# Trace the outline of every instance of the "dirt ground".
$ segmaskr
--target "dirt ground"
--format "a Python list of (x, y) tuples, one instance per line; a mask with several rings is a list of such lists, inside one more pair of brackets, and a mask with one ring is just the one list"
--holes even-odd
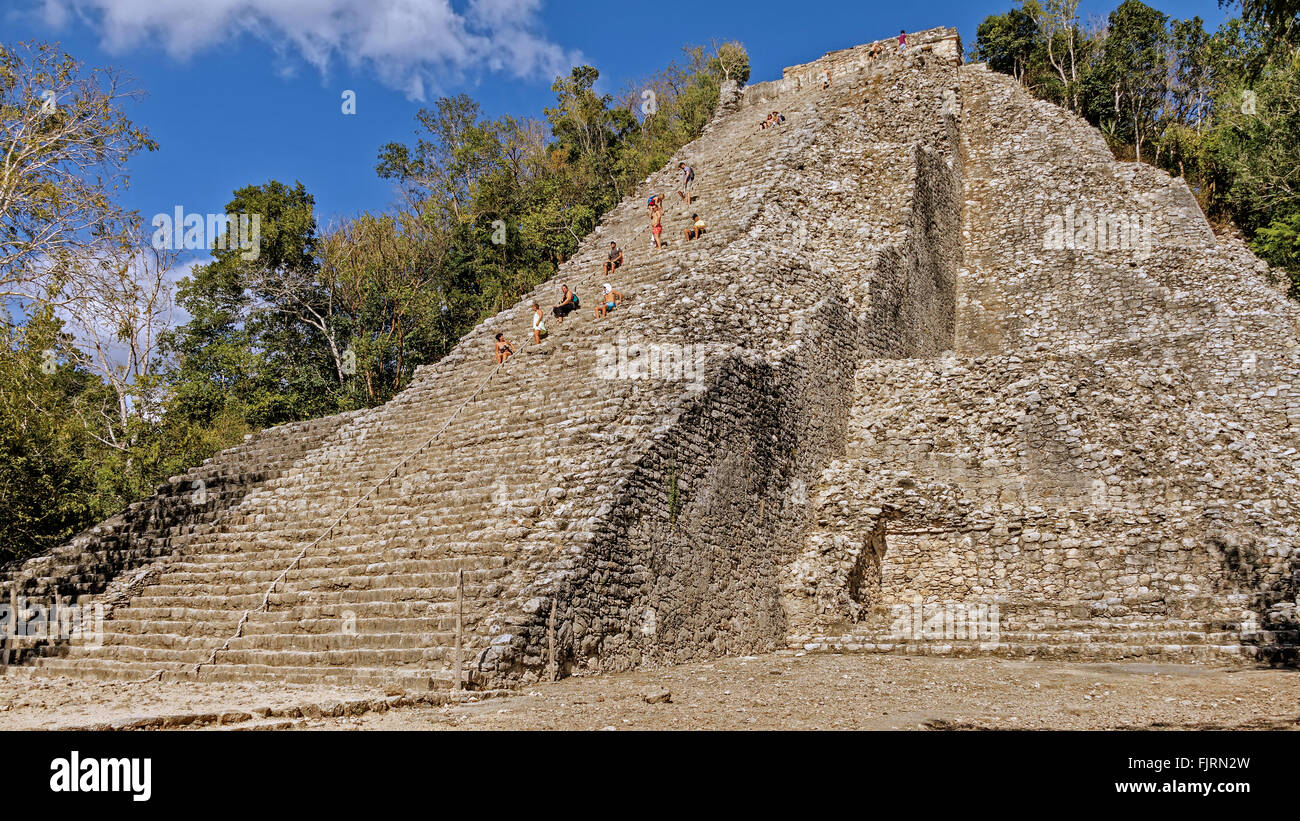
[[(772, 655), (737, 657), (667, 669), (587, 678), (573, 678), (523, 689), (519, 695), (454, 706), (405, 708), (384, 713), (311, 722), (306, 726), (327, 729), (595, 730), (1030, 729), (1300, 729), (1300, 671), (1141, 664), (1079, 664), (1026, 661), (866, 655)], [(670, 693), (669, 702), (648, 703), (648, 697)]]
[(219, 715), (205, 724), (276, 728), (419, 730), (592, 730), (1025, 729), (1300, 729), (1300, 671), (1145, 664), (1101, 664), (871, 655), (827, 655), (786, 652), (612, 675), (574, 678), (529, 686), (512, 695), (446, 706), (410, 705), (333, 717), (311, 708), (296, 714), (294, 705), (404, 699), (402, 692), (255, 684), (163, 683), (136, 684), (0, 677), (0, 730), (78, 728), (180, 713)]
[(155, 716), (183, 713), (220, 715), (229, 712), (285, 709), (299, 704), (338, 701), (360, 697), (384, 697), (384, 692), (346, 688), (282, 685), (184, 682), (135, 684), (127, 682), (91, 681), (60, 677), (50, 678), (0, 676), (0, 730), (82, 729), (110, 723), (119, 723)]

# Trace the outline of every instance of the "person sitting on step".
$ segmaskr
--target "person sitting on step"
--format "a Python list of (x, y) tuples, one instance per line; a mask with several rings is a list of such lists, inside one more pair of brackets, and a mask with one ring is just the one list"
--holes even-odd
[(512, 346), (504, 338), (503, 333), (497, 333), (495, 337), (495, 360), (497, 365), (503, 364), (514, 352)]
[(698, 214), (691, 214), (692, 225), (684, 230), (685, 239), (688, 241), (701, 236), (705, 233), (705, 222), (700, 218)]
[(553, 307), (553, 314), (557, 318), (557, 322), (562, 323), (564, 317), (579, 307), (579, 301), (577, 295), (569, 289), (567, 285), (562, 285), (561, 294), (561, 301)]
[(603, 301), (594, 308), (596, 318), (602, 318), (614, 310), (617, 305), (623, 298), (622, 294), (614, 290), (610, 283), (603, 283)]
[(818, 78), (820, 82), (822, 91), (828, 89), (831, 85), (831, 78), (830, 74), (826, 69), (819, 73)]
[(604, 273), (608, 275), (623, 264), (623, 252), (618, 247), (616, 241), (610, 241), (609, 259), (604, 264)]
[(541, 344), (542, 340), (547, 336), (548, 332), (545, 326), (542, 310), (538, 302), (533, 302), (532, 307), (534, 313), (533, 318), (532, 325), (535, 344)]

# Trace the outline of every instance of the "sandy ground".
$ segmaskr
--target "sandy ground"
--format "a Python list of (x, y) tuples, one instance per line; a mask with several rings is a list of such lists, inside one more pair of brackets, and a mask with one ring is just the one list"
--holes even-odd
[[(522, 688), (516, 695), (448, 706), (406, 706), (345, 717), (298, 717), (288, 725), (309, 729), (468, 730), (844, 729), (1300, 729), (1300, 671), (1144, 664), (1096, 664), (870, 655), (834, 655), (779, 653), (605, 676), (579, 677)], [(0, 730), (82, 727), (176, 713), (262, 713), (299, 704), (399, 696), (401, 692), (258, 684), (161, 683), (139, 684), (0, 677)], [(235, 725), (258, 726), (257, 718), (234, 718)]]
[[(1300, 671), (1141, 664), (1084, 664), (900, 656), (775, 654), (755, 657), (738, 657), (662, 670), (567, 680), (525, 688), (516, 696), (457, 706), (404, 708), (386, 713), (310, 722), (308, 727), (376, 729), (554, 730), (775, 729), (1300, 729)], [(647, 695), (669, 691), (668, 703), (647, 703)]]

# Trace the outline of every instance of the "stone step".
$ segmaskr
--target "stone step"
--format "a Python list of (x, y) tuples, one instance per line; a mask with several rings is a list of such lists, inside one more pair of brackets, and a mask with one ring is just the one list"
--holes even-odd
[[(105, 643), (126, 643), (134, 641), (149, 641), (151, 636), (199, 636), (224, 639), (232, 634), (238, 621), (236, 614), (228, 614), (228, 618), (219, 621), (203, 620), (114, 619), (104, 622), (103, 639)], [(445, 614), (398, 617), (353, 617), (347, 620), (348, 627), (358, 635), (366, 636), (387, 633), (442, 634), (454, 631), (456, 620), (454, 612)], [(285, 618), (282, 613), (252, 613), (242, 629), (245, 635), (317, 634), (338, 633), (344, 629), (344, 617)], [(469, 626), (478, 622), (472, 613), (466, 611), (461, 620)]]
[(20, 676), (60, 676), (72, 678), (128, 681), (145, 679), (164, 669), (166, 680), (192, 680), (222, 682), (258, 681), (267, 680), (295, 684), (328, 684), (383, 687), (391, 685), (411, 690), (450, 689), (454, 682), (453, 672), (443, 668), (340, 668), (265, 666), (215, 666), (202, 668), (198, 676), (191, 672), (192, 665), (173, 663), (125, 662), (108, 659), (83, 659), (73, 660), (41, 658), (36, 665), (8, 668), (5, 674)]
[[(457, 596), (457, 587), (432, 588), (398, 587), (346, 589), (294, 589), (290, 587), (271, 594), (268, 600), (272, 609), (301, 604), (327, 605), (332, 604), (359, 604), (369, 602), (454, 602)], [(132, 598), (131, 609), (144, 608), (187, 608), (240, 611), (260, 606), (265, 591), (245, 594), (223, 594), (197, 593), (178, 595), (142, 595)], [(463, 595), (467, 600), (490, 597), (483, 587), (465, 585)]]
[[(366, 571), (381, 574), (400, 574), (409, 573), (428, 574), (445, 573), (454, 575), (457, 570), (464, 570), (466, 574), (505, 568), (508, 561), (506, 557), (498, 555), (475, 556), (419, 557), (410, 555), (418, 550), (404, 547), (367, 554), (363, 563), (357, 554), (308, 553), (300, 560), (299, 567), (305, 571), (319, 569), (335, 569), (346, 572)], [(297, 551), (285, 550), (281, 552), (266, 551), (245, 556), (205, 554), (181, 557), (169, 563), (167, 572), (161, 578), (171, 578), (171, 574), (193, 574), (197, 578), (213, 573), (280, 571), (295, 557)], [(239, 571), (233, 570), (232, 563), (236, 561)]]
[(944, 640), (931, 642), (860, 643), (831, 641), (827, 642), (812, 641), (790, 646), (797, 651), (828, 653), (889, 653), (901, 655), (936, 655), (962, 657), (997, 656), (1011, 658), (1053, 658), (1079, 660), (1113, 660), (1137, 658), (1153, 658), (1199, 662), (1213, 661), (1246, 663), (1257, 657), (1261, 649), (1250, 645), (1235, 644), (1139, 645), (1092, 643), (1088, 642), (1048, 644), (993, 642), (985, 643), (973, 642), (965, 643)]
[[(457, 583), (457, 573), (371, 573), (341, 574), (328, 567), (291, 570), (281, 585), (286, 590), (327, 589), (331, 590), (389, 588), (396, 584), (406, 588), (437, 590), (454, 590)], [(186, 575), (150, 585), (146, 595), (157, 598), (197, 595), (211, 595), (234, 596), (263, 594), (279, 574), (275, 571), (230, 570), (225, 574)], [(487, 583), (508, 576), (510, 571), (504, 568), (491, 568), (482, 570), (462, 571), (463, 581), (467, 588), (482, 589)]]
[[(399, 667), (445, 661), (449, 663), (454, 654), (454, 644), (418, 646), (374, 646), (304, 649), (292, 639), (313, 637), (261, 636), (249, 639), (248, 646), (219, 651), (215, 666), (233, 665), (315, 667)], [(224, 642), (214, 639), (204, 643), (190, 642), (174, 646), (137, 644), (129, 645), (105, 645), (93, 648), (74, 645), (58, 648), (59, 652), (43, 657), (74, 662), (80, 659), (111, 659), (122, 662), (142, 662), (183, 665), (207, 663), (213, 650)], [(462, 651), (467, 658), (487, 647), (487, 643), (463, 645)], [(43, 664), (43, 658), (34, 663)]]
[[(308, 602), (300, 605), (278, 606), (269, 612), (253, 611), (249, 617), (249, 621), (266, 620), (275, 622), (317, 618), (334, 611), (340, 619), (345, 611), (355, 614), (357, 618), (403, 618), (454, 614), (456, 603), (454, 599), (443, 601), (431, 601), (423, 599), (392, 601), (381, 600), (361, 602), (336, 603)], [(111, 620), (105, 622), (105, 627), (127, 621), (135, 621), (146, 625), (140, 632), (147, 632), (148, 623), (168, 621), (199, 621), (213, 623), (228, 623), (232, 628), (244, 610), (224, 607), (216, 608), (178, 607), (148, 607), (134, 605), (115, 610)], [(466, 600), (466, 609), (471, 610), (475, 604), (473, 600)]]

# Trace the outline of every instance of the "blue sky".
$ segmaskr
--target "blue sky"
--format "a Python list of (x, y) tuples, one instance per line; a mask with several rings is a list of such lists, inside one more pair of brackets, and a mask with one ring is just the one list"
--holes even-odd
[[(576, 60), (599, 68), (604, 91), (614, 91), (679, 57), (681, 45), (717, 38), (742, 40), (751, 55), (754, 82), (778, 77), (783, 66), (813, 59), (828, 51), (910, 31), (955, 24), (968, 46), (982, 18), (1011, 8), (1011, 0), (914, 0), (910, 2), (826, 2), (802, 4), (757, 0), (639, 3), (583, 0), (103, 0), (0, 0), (0, 41), (52, 40), (88, 65), (111, 65), (128, 72), (149, 95), (130, 112), (160, 142), (160, 151), (135, 157), (124, 203), (149, 219), (158, 212), (220, 212), (235, 188), (272, 179), (302, 182), (315, 195), (320, 222), (386, 208), (395, 200), (391, 185), (372, 170), (380, 145), (414, 138), (414, 113), (439, 95), (466, 92), (480, 101), (486, 114), (540, 115), (553, 98), (549, 88), (556, 72)], [(1155, 0), (1150, 4), (1175, 17), (1201, 16), (1212, 30), (1225, 16), (1215, 0)], [(1081, 14), (1105, 16), (1120, 0), (1082, 0)], [(356, 92), (357, 114), (341, 114), (342, 92)]]

